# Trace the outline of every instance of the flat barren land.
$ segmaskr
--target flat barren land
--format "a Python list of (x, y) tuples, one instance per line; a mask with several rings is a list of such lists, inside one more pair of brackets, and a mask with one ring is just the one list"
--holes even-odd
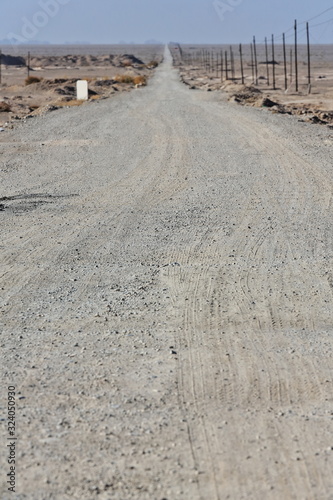
[(76, 81), (82, 79), (89, 81), (89, 99), (97, 99), (109, 98), (118, 93), (128, 91), (136, 85), (143, 85), (152, 75), (157, 64), (161, 62), (164, 49), (162, 45), (98, 45), (94, 46), (66, 45), (32, 45), (30, 46), (3, 46), (0, 91), (0, 127), (12, 128), (18, 120), (26, 119), (53, 111), (61, 107), (81, 105), (83, 103), (76, 100)]
[[(184, 86), (167, 50), (165, 57), (146, 87), (30, 119), (0, 134), (0, 169), (1, 265), (0, 282), (1, 410), (1, 499), (34, 500), (282, 500), (333, 500), (333, 339), (333, 219), (333, 132), (329, 128), (298, 121), (298, 116), (272, 114), (268, 109), (237, 106), (220, 92), (204, 92)], [(7, 386), (16, 386), (16, 492), (8, 492), (7, 399)]]
[(242, 80), (241, 57), (238, 45), (225, 46), (215, 45), (171, 45), (171, 49), (176, 65), (180, 71), (183, 81), (191, 87), (209, 91), (221, 90), (227, 94), (230, 100), (243, 104), (258, 107), (271, 107), (273, 112), (283, 114), (288, 113), (300, 116), (300, 120), (322, 124), (333, 125), (333, 45), (310, 45), (310, 88), (309, 84), (309, 70), (307, 48), (304, 44), (298, 46), (297, 63), (297, 91), (296, 87), (296, 71), (294, 46), (286, 44), (286, 67), (284, 63), (284, 54), (283, 47), (281, 43), (275, 45), (274, 60), (270, 43), (267, 48), (267, 65), (265, 45), (259, 43), (256, 47), (257, 71), (255, 63), (254, 48), (247, 45), (242, 45), (243, 83)]

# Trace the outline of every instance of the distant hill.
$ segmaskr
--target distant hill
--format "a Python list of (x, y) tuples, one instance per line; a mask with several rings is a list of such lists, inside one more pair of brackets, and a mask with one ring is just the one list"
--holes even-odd
[(152, 39), (145, 41), (144, 44), (148, 44), (149, 46), (149, 44), (156, 45), (163, 45), (164, 43), (160, 41), (158, 41), (154, 39)]
[(20, 42), (14, 39), (3, 39), (1, 40), (0, 41), (0, 45), (49, 45), (50, 43), (51, 42), (43, 41), (38, 41), (28, 40), (27, 42), (23, 43)]

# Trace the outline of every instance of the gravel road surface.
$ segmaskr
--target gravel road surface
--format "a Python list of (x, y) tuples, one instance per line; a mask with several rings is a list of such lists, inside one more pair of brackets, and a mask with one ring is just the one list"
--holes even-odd
[[(1, 499), (56, 500), (209, 500), (272, 499), (333, 500), (333, 361), (332, 357), (333, 311), (332, 129), (297, 122), (296, 117), (274, 115), (268, 111), (228, 104), (220, 93), (192, 90), (182, 84), (168, 53), (147, 88), (33, 119), (0, 135), (0, 217), (1, 409)], [(16, 493), (8, 492), (7, 386), (16, 386)]]

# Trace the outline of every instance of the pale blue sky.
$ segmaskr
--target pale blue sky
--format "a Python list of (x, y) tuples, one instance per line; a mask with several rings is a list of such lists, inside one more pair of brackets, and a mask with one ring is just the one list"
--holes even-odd
[[(36, 40), (57, 43), (84, 41), (104, 44), (122, 41), (141, 43), (152, 38), (163, 42), (176, 41), (183, 43), (248, 43), (254, 34), (259, 41), (273, 33), (278, 36), (292, 26), (295, 18), (300, 21), (305, 21), (330, 8), (332, 9), (311, 22), (309, 26), (324, 23), (311, 29), (312, 43), (333, 43), (333, 1), (324, 0), (185, 0), (83, 0), (1, 0), (0, 39), (5, 39), (10, 33), (27, 41)], [(300, 41), (305, 41), (304, 34), (300, 33)]]

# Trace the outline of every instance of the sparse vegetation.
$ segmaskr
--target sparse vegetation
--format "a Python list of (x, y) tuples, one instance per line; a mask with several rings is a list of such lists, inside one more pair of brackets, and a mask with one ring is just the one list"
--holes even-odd
[(147, 81), (147, 77), (143, 75), (134, 76), (128, 75), (116, 75), (114, 79), (119, 83), (131, 84), (136, 85), (146, 85)]
[(146, 85), (147, 83), (147, 77), (143, 75), (139, 75), (134, 77), (133, 82), (136, 85)]
[(25, 79), (25, 85), (27, 86), (32, 84), (41, 82), (41, 78), (36, 77), (32, 76), (30, 76)]
[(119, 83), (134, 84), (134, 77), (130, 75), (116, 75), (114, 79)]

